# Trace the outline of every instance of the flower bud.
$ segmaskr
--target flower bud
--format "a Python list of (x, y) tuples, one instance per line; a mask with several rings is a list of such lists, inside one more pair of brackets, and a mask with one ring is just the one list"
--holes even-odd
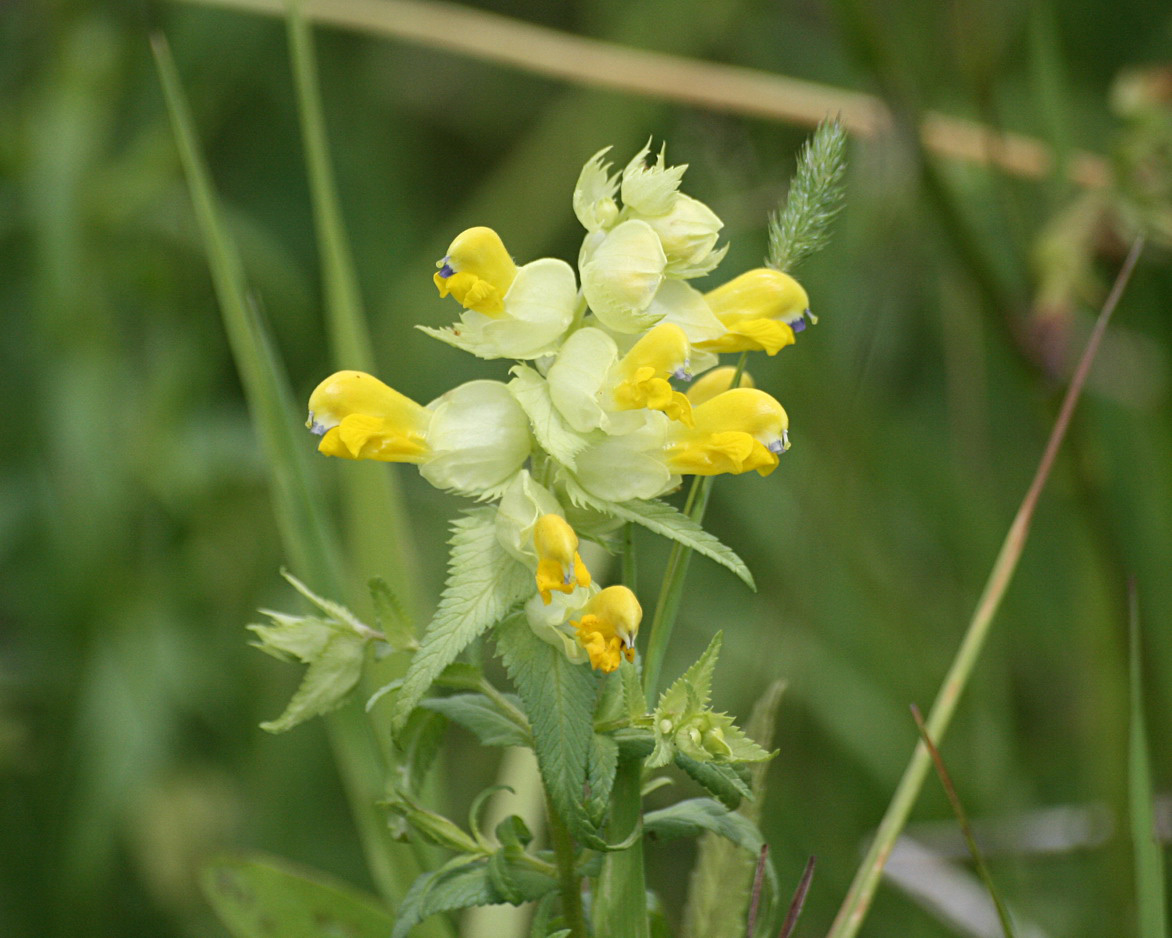
[(645, 221), (627, 220), (610, 230), (581, 268), (583, 292), (591, 309), (604, 325), (618, 333), (636, 333), (654, 325), (662, 315), (648, 314), (647, 310), (664, 277), (667, 260), (658, 236)]

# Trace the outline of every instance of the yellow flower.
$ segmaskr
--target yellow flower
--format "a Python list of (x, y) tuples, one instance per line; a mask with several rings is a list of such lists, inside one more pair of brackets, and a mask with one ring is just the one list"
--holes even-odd
[(805, 316), (810, 315), (808, 295), (798, 282), (787, 274), (768, 268), (757, 268), (743, 274), (704, 295), (709, 306), (728, 331), (723, 337), (697, 344), (705, 351), (726, 352), (765, 350), (771, 356), (795, 341), (795, 333), (805, 328)]
[(426, 440), (431, 414), (427, 409), (391, 388), (375, 377), (358, 371), (340, 371), (321, 382), (310, 396), (307, 427), (322, 437), (317, 450), (323, 454), (344, 458), (416, 463), (424, 461), (430, 453)]
[(723, 473), (737, 474), (753, 470), (767, 476), (777, 467), (779, 454), (788, 449), (788, 417), (779, 403), (767, 393), (753, 388), (737, 388), (720, 393), (693, 409), (694, 427), (686, 428), (677, 423), (671, 425), (672, 436), (666, 450), (668, 468), (679, 474), (713, 475)]
[(508, 485), (530, 454), (532, 444), (527, 416), (503, 383), (485, 380), (472, 381), (456, 387), (424, 408), (367, 373), (343, 370), (322, 381), (310, 397), (308, 427), (322, 438), (317, 449), (323, 454), (349, 459), (368, 459), (419, 464), (421, 475), (437, 488), (483, 497), (495, 497)]
[(619, 380), (613, 391), (613, 398), (618, 408), (624, 410), (647, 408), (664, 412), (670, 419), (682, 421), (687, 426), (692, 426), (691, 405), (684, 393), (672, 390), (668, 377), (688, 379), (688, 342), (684, 332), (679, 326), (671, 323), (660, 323), (643, 336), (619, 362), (616, 369)]
[(498, 235), (492, 228), (474, 227), (464, 231), (453, 240), (446, 255), (435, 265), (441, 269), (432, 277), (442, 298), (451, 293), (462, 306), (490, 316), (500, 315), (504, 310), (504, 297), (516, 276), (517, 268)]
[(579, 301), (577, 282), (572, 266), (557, 258), (541, 258), (519, 267), (512, 260), (496, 232), (485, 227), (468, 228), (453, 241), (433, 279), (442, 297), (452, 294), (464, 308), (458, 323), (442, 328), (418, 327), (429, 335), (483, 358), (535, 359), (556, 352), (559, 341), (578, 313)]
[(633, 662), (635, 640), (642, 617), (642, 609), (633, 592), (625, 586), (611, 586), (594, 595), (582, 610), (581, 619), (569, 621), (576, 631), (579, 643), (587, 651), (592, 668), (608, 673), (618, 669), (621, 655)]
[(551, 513), (539, 518), (533, 530), (534, 544), (538, 559), (536, 575), (536, 585), (544, 603), (550, 604), (553, 590), (569, 594), (577, 587), (590, 587), (591, 577), (578, 552), (578, 539), (573, 529), (560, 515)]

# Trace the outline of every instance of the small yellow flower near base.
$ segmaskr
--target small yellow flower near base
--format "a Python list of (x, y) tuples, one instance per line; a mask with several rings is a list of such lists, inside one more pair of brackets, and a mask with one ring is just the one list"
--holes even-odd
[(442, 298), (450, 293), (464, 307), (489, 316), (496, 316), (504, 313), (504, 298), (516, 275), (517, 268), (499, 236), (493, 229), (481, 226), (467, 229), (453, 240), (446, 255), (435, 265), (441, 269), (432, 277)]
[(559, 514), (547, 514), (540, 517), (534, 527), (534, 544), (538, 558), (538, 567), (536, 573), (536, 584), (544, 604), (550, 604), (553, 590), (569, 594), (577, 587), (589, 587), (591, 582), (591, 577), (577, 550), (579, 541), (573, 529)]
[(635, 653), (634, 644), (642, 616), (641, 606), (632, 591), (624, 586), (611, 586), (597, 593), (583, 609), (581, 619), (569, 621), (576, 631), (579, 643), (586, 649), (593, 669), (609, 673), (618, 668), (622, 656), (633, 662)]

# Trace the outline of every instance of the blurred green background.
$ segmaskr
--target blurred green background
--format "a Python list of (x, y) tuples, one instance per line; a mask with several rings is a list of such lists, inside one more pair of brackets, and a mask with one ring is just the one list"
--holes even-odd
[[(202, 859), (224, 846), (258, 847), (370, 885), (320, 723), (271, 738), (256, 725), (280, 712), (299, 675), (245, 645), (257, 606), (292, 609), (263, 463), (228, 349), (147, 41), (156, 28), (169, 37), (249, 275), (300, 399), (328, 372), (316, 248), (283, 24), (251, 14), (179, 4), (108, 5), (64, 1), (0, 5), (0, 384), (8, 434), (0, 477), (0, 935), (221, 935), (194, 880)], [(799, 270), (821, 321), (793, 348), (750, 369), (789, 409), (794, 447), (774, 476), (720, 480), (708, 524), (747, 559), (761, 590), (751, 597), (728, 572), (696, 559), (668, 675), (695, 659), (716, 627), (726, 629), (716, 703), (741, 715), (774, 676), (787, 679), (764, 823), (783, 882), (795, 883), (808, 854), (820, 858), (801, 933), (825, 931), (916, 738), (907, 704), (929, 705), (1039, 456), (1074, 354), (1127, 247), (1114, 225), (1092, 226), (1086, 257), (1052, 248), (1075, 222), (1050, 223), (1081, 196), (1059, 173), (1030, 181), (921, 155), (894, 133), (851, 143), (847, 206), (830, 247)], [(1167, 419), (1172, 287), (1167, 238), (1155, 238), (1141, 261), (1036, 519), (1022, 565), (943, 752), (971, 815), (986, 819), (1059, 805), (1105, 806), (1115, 828), (1099, 845), (1044, 855), (995, 855), (990, 862), (1007, 899), (1050, 935), (1133, 934), (1131, 852), (1126, 825), (1126, 578), (1138, 581), (1156, 789), (1172, 776), (1168, 715), (1172, 700), (1172, 423)], [(651, 136), (689, 168), (684, 187), (722, 215), (732, 247), (723, 274), (757, 265), (765, 252), (764, 218), (782, 195), (807, 129), (587, 88), (408, 44), (325, 28), (316, 31), (330, 141), (382, 377), (421, 402), (472, 376), (504, 377), (503, 364), (474, 361), (411, 328), (451, 322), (456, 306), (437, 298), (429, 276), (453, 235), (470, 223), (495, 226), (517, 258), (576, 257), (581, 235), (569, 199), (582, 162), (608, 143), (620, 165)], [(502, 0), (477, 6), (574, 33), (882, 94), (904, 115), (925, 107), (1030, 134), (1064, 156), (1073, 146), (1116, 157), (1132, 213), (1168, 222), (1171, 91), (1151, 83), (1139, 111), (1112, 111), (1110, 92), (1122, 70), (1169, 64), (1172, 14), (1162, 0), (1009, 3), (702, 0)], [(462, 505), (396, 467), (411, 511), (419, 595), (431, 604), (442, 582), (447, 522)], [(495, 774), (497, 756), (451, 730), (453, 772), (437, 777), (454, 817)], [(958, 935), (900, 891), (883, 887), (866, 935)], [(651, 880), (672, 910), (681, 900), (692, 853), (679, 847), (652, 852)], [(641, 593), (650, 603), (666, 548), (646, 538)], [(914, 820), (950, 819), (939, 785), (930, 779)], [(314, 461), (327, 489), (350, 466)]]

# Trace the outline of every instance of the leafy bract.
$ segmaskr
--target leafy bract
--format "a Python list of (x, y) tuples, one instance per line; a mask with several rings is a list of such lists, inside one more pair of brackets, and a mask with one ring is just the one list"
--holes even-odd
[(382, 577), (374, 577), (367, 582), (374, 605), (377, 623), (388, 644), (398, 651), (414, 651), (418, 646), (415, 628), (400, 599)]
[(676, 753), (674, 761), (676, 765), (730, 809), (736, 809), (744, 798), (753, 796), (749, 787), (738, 768), (732, 764), (697, 761), (682, 753)]
[(573, 469), (575, 457), (586, 447), (589, 439), (569, 428), (552, 402), (548, 383), (536, 370), (527, 365), (519, 364), (510, 369), (514, 377), (507, 387), (528, 417), (536, 440), (543, 449), (559, 462)]
[(498, 890), (489, 871), (489, 859), (481, 857), (467, 862), (458, 862), (418, 877), (400, 905), (391, 938), (406, 938), (414, 926), (433, 914), (475, 906), (497, 904), (510, 901), (514, 904), (540, 899), (557, 888), (557, 880), (511, 860), (499, 861), (494, 872), (498, 879), (506, 874), (512, 896), (507, 898)]
[(675, 541), (720, 564), (734, 573), (752, 589), (757, 590), (752, 575), (741, 558), (693, 519), (667, 503), (657, 500), (633, 500), (621, 503), (605, 501), (589, 494), (568, 479), (567, 491), (575, 504), (626, 521), (638, 524), (656, 533)]
[(707, 831), (715, 833), (737, 844), (753, 854), (758, 853), (764, 841), (756, 825), (747, 818), (711, 798), (697, 798), (678, 802), (666, 808), (644, 814), (644, 834), (654, 840), (666, 841), (683, 837), (695, 837)]
[(587, 818), (582, 797), (588, 773), (597, 687), (596, 674), (588, 667), (571, 663), (561, 652), (535, 635), (524, 617), (518, 616), (502, 624), (496, 631), (497, 646), (509, 676), (523, 701), (532, 726), (535, 750), (543, 783), (555, 809), (581, 840), (598, 839)]
[(473, 693), (426, 699), (420, 705), (443, 715), (474, 733), (482, 744), (489, 746), (532, 746), (532, 741), (528, 727), (504, 712), (496, 703), (483, 694)]
[(384, 938), (392, 925), (391, 918), (375, 898), (317, 871), (297, 867), (285, 861), (258, 854), (220, 857), (214, 860), (202, 871), (201, 884), (205, 895), (223, 924), (234, 938), (266, 938), (278, 934), (284, 938), (318, 938), (326, 934), (348, 935), (352, 938)]
[(526, 567), (506, 552), (495, 535), (495, 510), (489, 508), (472, 509), (454, 522), (449, 576), (436, 612), (421, 641), (396, 696), (393, 723), (396, 732), (400, 731), (412, 709), (417, 705), (432, 683), (468, 644), (490, 627), (502, 620), (515, 605), (534, 590), (532, 575)]
[(365, 656), (365, 641), (352, 633), (333, 631), (315, 657), (310, 661), (299, 687), (279, 718), (259, 724), (263, 730), (273, 733), (284, 732), (311, 718), (331, 711), (342, 705), (359, 680)]

